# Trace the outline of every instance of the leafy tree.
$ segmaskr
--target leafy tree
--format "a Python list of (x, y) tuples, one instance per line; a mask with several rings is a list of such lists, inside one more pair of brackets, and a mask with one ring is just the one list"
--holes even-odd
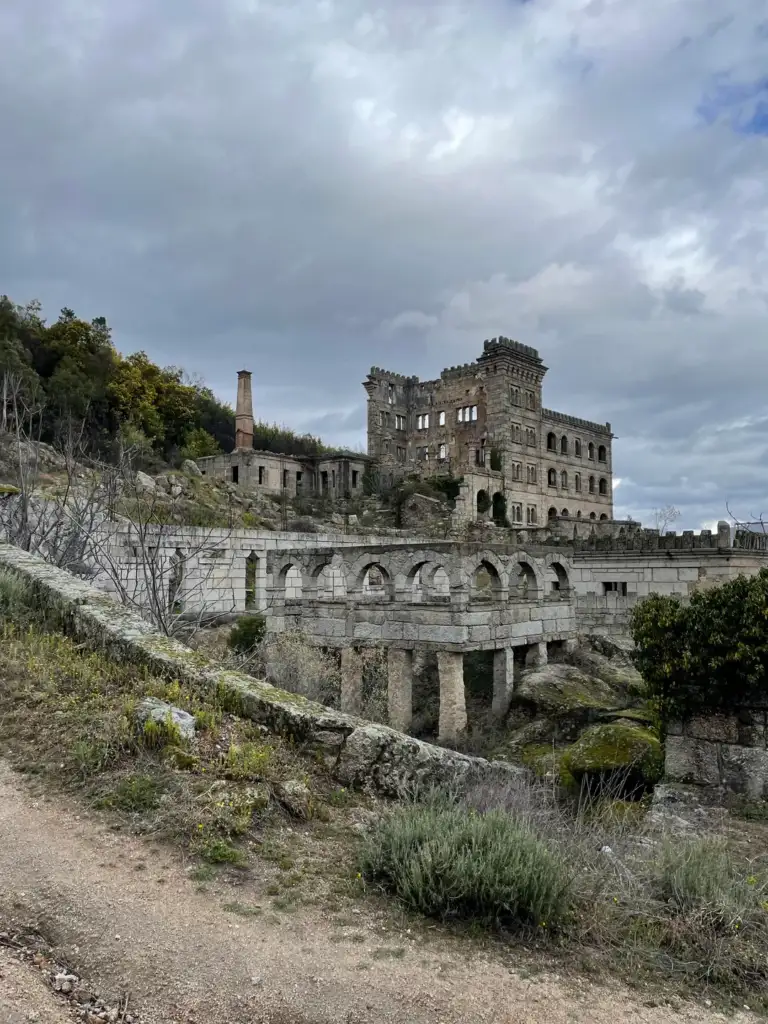
[(220, 453), (221, 449), (216, 439), (209, 433), (201, 427), (197, 427), (189, 432), (185, 443), (180, 452), (182, 458), (187, 459), (196, 459), (215, 455)]
[(653, 595), (635, 608), (632, 618), (632, 633), (636, 646), (635, 661), (648, 686), (650, 695), (657, 701), (662, 720), (742, 706), (764, 706), (768, 701), (768, 569), (763, 569), (753, 577), (740, 576), (710, 590), (695, 592), (686, 606), (675, 598)]

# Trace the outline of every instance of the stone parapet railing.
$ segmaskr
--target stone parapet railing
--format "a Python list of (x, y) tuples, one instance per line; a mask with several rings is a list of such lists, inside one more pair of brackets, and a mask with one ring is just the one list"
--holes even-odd
[(369, 786), (387, 795), (395, 795), (413, 784), (445, 785), (473, 777), (508, 779), (519, 775), (522, 770), (508, 764), (471, 757), (421, 741), (394, 730), (340, 712), (279, 689), (243, 673), (222, 668), (199, 653), (156, 631), (150, 623), (77, 577), (9, 544), (0, 543), (0, 568), (28, 581), (41, 612), (53, 615), (67, 633), (95, 649), (103, 649), (114, 659), (144, 667), (152, 672), (194, 686), (206, 686), (220, 693), (224, 701), (238, 713), (320, 751), (331, 764), (332, 775), (347, 786)]

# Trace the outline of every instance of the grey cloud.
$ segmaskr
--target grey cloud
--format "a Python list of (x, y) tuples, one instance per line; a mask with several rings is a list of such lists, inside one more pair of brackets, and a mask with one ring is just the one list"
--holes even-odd
[[(699, 108), (720, 80), (755, 81), (765, 70), (764, 0), (744, 0), (725, 18), (720, 0), (575, 5), (457, 0), (367, 6), (362, 0), (247, 0), (110, 3), (106, 0), (30, 0), (0, 9), (5, 51), (0, 71), (0, 121), (6, 157), (0, 164), (0, 288), (21, 301), (37, 296), (52, 317), (66, 303), (84, 316), (107, 315), (119, 347), (185, 365), (231, 401), (235, 369), (254, 369), (258, 413), (348, 445), (364, 441), (362, 380), (371, 363), (432, 378), (443, 365), (475, 358), (485, 337), (504, 332), (539, 347), (548, 366), (547, 404), (614, 425), (618, 506), (634, 514), (670, 501), (682, 506), (690, 526), (721, 516), (723, 495), (768, 506), (758, 467), (764, 465), (763, 385), (768, 366), (764, 329), (768, 288), (766, 138), (735, 134), (731, 110), (705, 121)], [(453, 155), (447, 150), (466, 118), (475, 128)], [(718, 433), (714, 429), (751, 413), (755, 422)]]

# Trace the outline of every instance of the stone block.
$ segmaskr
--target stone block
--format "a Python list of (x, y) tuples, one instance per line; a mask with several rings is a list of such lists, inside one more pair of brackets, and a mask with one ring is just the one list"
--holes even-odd
[(679, 578), (677, 568), (660, 568), (654, 567), (652, 570), (652, 576), (651, 578), (653, 583), (677, 583)]
[(720, 782), (720, 772), (718, 758), (718, 744), (705, 740), (699, 740), (684, 736), (667, 736), (665, 747), (665, 781), (670, 782), (708, 786), (718, 786)]
[(713, 714), (693, 717), (686, 721), (684, 725), (684, 735), (693, 739), (707, 740), (712, 742), (733, 743), (738, 743), (738, 721), (734, 716)]
[(720, 752), (721, 770), (721, 781), (730, 791), (744, 794), (751, 799), (764, 799), (768, 794), (768, 753), (765, 749), (735, 745), (723, 745)]

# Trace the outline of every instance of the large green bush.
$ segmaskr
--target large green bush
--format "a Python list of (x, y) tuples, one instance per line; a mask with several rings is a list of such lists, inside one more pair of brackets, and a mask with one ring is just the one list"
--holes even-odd
[(635, 661), (647, 684), (650, 696), (657, 702), (662, 721), (697, 713), (741, 706), (760, 705), (768, 702), (768, 569), (762, 569), (756, 576), (740, 576), (712, 589), (696, 592), (685, 606), (678, 598), (653, 595), (634, 608), (631, 627), (636, 646)]
[(363, 876), (382, 885), (409, 907), (439, 919), (462, 918), (502, 928), (530, 927), (551, 929), (561, 923), (569, 911), (572, 877), (565, 862), (524, 824), (500, 810), (481, 814), (464, 806), (435, 799), (399, 808), (378, 825), (367, 840), (362, 856)]

